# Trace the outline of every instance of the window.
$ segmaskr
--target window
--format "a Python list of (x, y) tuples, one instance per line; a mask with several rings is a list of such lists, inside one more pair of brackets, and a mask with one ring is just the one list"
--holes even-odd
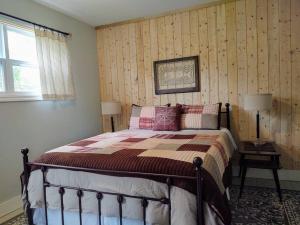
[(33, 29), (27, 28), (9, 23), (1, 22), (0, 20), (0, 101), (8, 101), (41, 99), (41, 92), (40, 79), (37, 58), (35, 36)]

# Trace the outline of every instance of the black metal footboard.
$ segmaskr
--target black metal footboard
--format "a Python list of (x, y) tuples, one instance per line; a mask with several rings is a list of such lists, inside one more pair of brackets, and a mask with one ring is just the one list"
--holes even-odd
[[(150, 201), (160, 202), (161, 204), (168, 205), (168, 224), (171, 225), (171, 207), (172, 209), (171, 200), (172, 179), (177, 179), (196, 180), (197, 188), (196, 200), (197, 208), (197, 225), (204, 225), (203, 193), (203, 178), (201, 174), (202, 169), (201, 167), (203, 162), (201, 158), (197, 157), (195, 158), (193, 163), (196, 171), (196, 176), (181, 176), (161, 174), (132, 172), (116, 171), (111, 171), (92, 169), (61, 166), (29, 162), (28, 157), (29, 149), (22, 149), (24, 172), (24, 177), (23, 181), (26, 205), (25, 203), (25, 210), (28, 220), (29, 225), (33, 225), (33, 211), (30, 205), (28, 189), (28, 183), (32, 165), (40, 166), (43, 176), (43, 189), (45, 217), (46, 225), (48, 225), (48, 210), (46, 202), (47, 202), (47, 194), (46, 189), (50, 187), (54, 187), (58, 188), (58, 193), (60, 196), (61, 222), (64, 225), (64, 195), (66, 190), (76, 190), (78, 201), (78, 218), (80, 222), (80, 225), (82, 225), (82, 198), (85, 192), (94, 193), (98, 203), (98, 209), (99, 225), (106, 225), (101, 223), (102, 207), (102, 200), (105, 195), (116, 196), (116, 204), (118, 204), (119, 212), (119, 224), (123, 225), (123, 208), (124, 200), (127, 198), (139, 199), (143, 212), (143, 224), (146, 225), (147, 216), (146, 213), (146, 209)], [(137, 196), (121, 193), (107, 192), (75, 187), (52, 184), (47, 181), (46, 176), (47, 169), (64, 169), (76, 171), (89, 172), (103, 174), (107, 173), (131, 177), (132, 176), (145, 176), (155, 178), (164, 179), (168, 190), (167, 196), (160, 198), (155, 198), (144, 196)]]

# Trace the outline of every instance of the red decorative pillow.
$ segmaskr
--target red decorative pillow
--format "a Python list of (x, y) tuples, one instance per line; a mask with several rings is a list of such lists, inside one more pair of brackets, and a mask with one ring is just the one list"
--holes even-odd
[(176, 131), (180, 130), (180, 107), (176, 106), (172, 107), (155, 107), (155, 117), (153, 130), (160, 131)]

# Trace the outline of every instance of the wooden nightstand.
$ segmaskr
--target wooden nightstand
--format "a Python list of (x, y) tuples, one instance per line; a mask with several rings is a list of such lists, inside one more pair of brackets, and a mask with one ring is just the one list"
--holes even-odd
[[(256, 146), (250, 141), (242, 141), (240, 144), (239, 154), (240, 152), (240, 175), (242, 176), (241, 181), (239, 197), (240, 198), (242, 194), (246, 175), (248, 168), (252, 168), (269, 169), (273, 171), (274, 178), (278, 194), (281, 202), (282, 201), (282, 197), (279, 179), (277, 170), (280, 169), (280, 164), (279, 160), (280, 154), (277, 145), (273, 142), (268, 142), (265, 144), (260, 146)], [(261, 159), (250, 159), (249, 156), (256, 156), (256, 158), (263, 158)]]

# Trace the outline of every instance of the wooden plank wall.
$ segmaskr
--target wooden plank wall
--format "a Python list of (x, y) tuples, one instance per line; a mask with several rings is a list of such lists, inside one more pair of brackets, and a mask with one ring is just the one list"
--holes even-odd
[[(248, 93), (273, 93), (273, 107), (271, 112), (263, 112), (261, 127), (263, 137), (275, 140), (282, 148), (284, 168), (300, 168), (300, 38), (300, 0), (237, 0), (197, 9), (193, 9), (139, 21), (109, 26), (97, 29), (97, 41), (99, 61), (99, 72), (102, 100), (114, 100), (122, 102), (123, 115), (116, 118), (118, 130), (128, 128), (131, 104), (148, 105), (159, 105), (170, 103), (202, 104), (229, 101), (232, 105), (233, 125), (234, 133), (238, 139), (246, 139), (255, 137), (255, 112), (244, 112), (243, 107), (243, 96)], [(154, 95), (153, 72), (153, 61), (193, 55), (200, 55), (201, 92), (195, 93), (160, 95)], [(103, 117), (103, 131), (110, 131), (110, 124), (108, 118)]]

